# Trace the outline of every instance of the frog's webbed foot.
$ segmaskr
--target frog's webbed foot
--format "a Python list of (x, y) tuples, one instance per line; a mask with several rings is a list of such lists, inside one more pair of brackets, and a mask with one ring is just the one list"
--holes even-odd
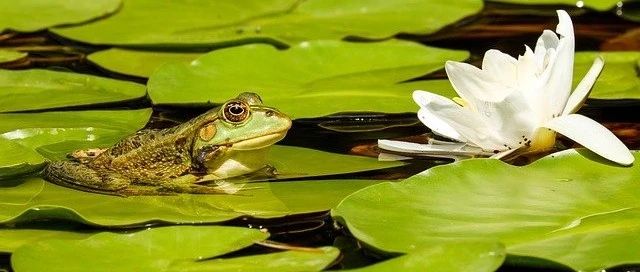
[(49, 164), (45, 169), (43, 173), (45, 179), (55, 184), (63, 186), (96, 193), (124, 196), (122, 190), (129, 186), (130, 183), (128, 179), (116, 173), (100, 173), (93, 169), (81, 163), (73, 161), (56, 161)]
[(76, 150), (71, 153), (67, 155), (67, 157), (75, 161), (82, 163), (86, 163), (92, 160), (102, 153), (108, 149), (105, 148), (92, 148), (90, 149)]

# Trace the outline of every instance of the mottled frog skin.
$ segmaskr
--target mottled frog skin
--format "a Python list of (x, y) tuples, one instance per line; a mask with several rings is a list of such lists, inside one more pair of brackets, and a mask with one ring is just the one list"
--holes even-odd
[(254, 172), (266, 166), (266, 154), (270, 146), (283, 138), (291, 126), (291, 121), (287, 116), (276, 109), (263, 105), (259, 96), (253, 93), (242, 93), (238, 97), (187, 122), (171, 128), (158, 130), (142, 130), (124, 139), (107, 149), (80, 150), (73, 153), (74, 160), (51, 162), (44, 171), (44, 177), (51, 182), (88, 191), (120, 195), (149, 195), (179, 193), (221, 193), (217, 187), (201, 185), (204, 181), (221, 180)]

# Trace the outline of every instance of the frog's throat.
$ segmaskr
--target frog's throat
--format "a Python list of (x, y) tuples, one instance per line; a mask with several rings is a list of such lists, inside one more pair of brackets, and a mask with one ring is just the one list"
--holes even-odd
[(231, 148), (235, 150), (252, 150), (261, 149), (272, 145), (281, 140), (286, 136), (287, 130), (277, 132), (265, 135), (236, 142), (231, 143)]

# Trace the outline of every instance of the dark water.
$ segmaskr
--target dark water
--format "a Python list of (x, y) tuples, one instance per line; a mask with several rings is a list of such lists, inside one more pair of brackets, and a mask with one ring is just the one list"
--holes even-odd
[[(640, 50), (633, 37), (619, 38), (623, 34), (640, 27), (639, 23), (624, 20), (620, 16), (625, 10), (616, 9), (602, 13), (566, 6), (521, 6), (493, 3), (488, 3), (480, 14), (467, 18), (432, 35), (421, 36), (401, 34), (397, 38), (415, 41), (432, 46), (469, 50), (472, 54), (471, 62), (479, 65), (484, 51), (492, 48), (501, 50), (514, 56), (522, 53), (524, 44), (533, 45), (543, 29), (555, 29), (557, 18), (555, 12), (557, 8), (566, 9), (572, 16), (576, 32), (576, 50)], [(364, 114), (343, 114), (320, 118), (295, 120), (292, 128), (281, 144), (313, 148), (332, 152), (376, 156), (374, 145), (377, 139), (409, 137), (429, 132), (412, 113), (388, 115), (368, 113)], [(341, 226), (332, 220), (327, 211), (272, 219), (240, 218), (222, 224), (227, 225), (269, 229), (271, 240), (301, 246), (321, 246), (332, 245), (342, 249), (342, 258), (331, 268), (335, 269), (359, 267), (391, 257), (362, 246)], [(14, 69), (42, 68), (73, 71), (145, 83), (146, 79), (111, 73), (92, 65), (85, 60), (86, 55), (105, 48), (70, 42), (44, 31), (32, 34), (10, 34), (0, 35), (0, 47), (30, 47), (28, 60), (4, 65), (0, 67)], [(632, 149), (638, 149), (640, 145), (640, 102), (635, 100), (614, 102), (591, 100), (580, 112), (603, 123), (612, 130)], [(406, 166), (355, 174), (327, 177), (393, 179), (405, 178), (435, 165), (448, 162), (441, 160), (415, 160)], [(210, 107), (163, 107), (154, 109), (153, 117), (148, 127), (159, 128), (171, 126), (202, 113)], [(527, 262), (511, 258), (499, 271), (563, 271), (562, 267), (533, 268)], [(20, 227), (48, 227), (56, 226), (78, 230), (92, 227), (71, 222), (47, 221), (20, 225)], [(140, 108), (152, 106), (148, 98), (128, 102), (99, 105), (104, 108)], [(257, 245), (226, 255), (235, 256), (275, 251), (264, 246)], [(9, 255), (0, 255), (0, 270), (10, 270)], [(415, 79), (445, 78), (445, 71), (437, 71)], [(613, 268), (607, 271), (640, 271), (637, 265)], [(640, 11), (640, 4), (630, 3), (623, 7)], [(199, 48), (198, 51), (206, 52), (210, 48)], [(356, 38), (347, 38), (354, 41), (365, 42)], [(143, 226), (132, 226), (132, 230)]]

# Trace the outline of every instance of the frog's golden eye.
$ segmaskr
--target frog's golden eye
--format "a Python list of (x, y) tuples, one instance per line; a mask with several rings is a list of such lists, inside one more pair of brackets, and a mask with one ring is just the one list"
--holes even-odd
[(224, 105), (223, 111), (223, 115), (226, 120), (233, 123), (240, 123), (244, 121), (248, 118), (249, 114), (249, 106), (245, 103), (241, 101), (231, 101)]
[(200, 139), (204, 141), (210, 141), (215, 135), (217, 130), (214, 124), (213, 123), (209, 123), (200, 129), (199, 134)]

